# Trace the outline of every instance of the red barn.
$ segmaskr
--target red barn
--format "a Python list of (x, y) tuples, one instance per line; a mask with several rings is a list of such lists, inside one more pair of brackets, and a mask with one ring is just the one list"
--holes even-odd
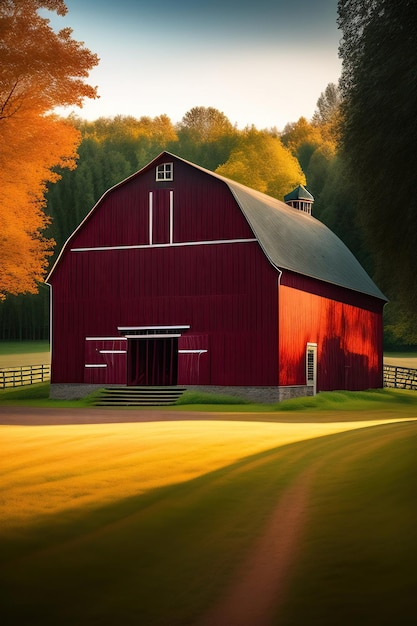
[(52, 395), (82, 395), (93, 385), (171, 385), (196, 386), (271, 399), (338, 389), (357, 390), (382, 387), (382, 310), (386, 299), (347, 248), (327, 227), (310, 215), (312, 197), (302, 187), (287, 196), (287, 204), (218, 175), (164, 151), (144, 168), (107, 191), (68, 240), (48, 279), (52, 294)]

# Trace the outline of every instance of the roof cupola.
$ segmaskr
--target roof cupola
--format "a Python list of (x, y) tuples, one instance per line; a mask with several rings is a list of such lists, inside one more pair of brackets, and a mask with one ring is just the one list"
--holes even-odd
[(314, 198), (307, 190), (303, 185), (298, 185), (293, 191), (289, 193), (284, 196), (284, 202), (288, 205), (298, 210), (311, 215), (312, 207), (313, 201), (314, 203)]

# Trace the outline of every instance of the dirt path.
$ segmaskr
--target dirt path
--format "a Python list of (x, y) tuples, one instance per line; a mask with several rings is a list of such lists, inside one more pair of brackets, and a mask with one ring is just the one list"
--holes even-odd
[[(156, 422), (162, 420), (173, 419), (172, 412), (155, 410), (149, 411), (145, 410), (137, 411), (110, 409), (101, 410), (98, 408), (87, 409), (69, 408), (51, 408), (12, 406), (0, 406), (0, 424), (12, 426), (12, 425), (33, 426), (51, 426), (67, 424), (105, 424), (133, 422)], [(191, 413), (190, 419), (194, 419)], [(176, 415), (174, 419), (178, 419)]]
[(309, 488), (317, 467), (313, 466), (307, 470), (284, 492), (263, 533), (254, 546), (245, 563), (239, 569), (239, 574), (216, 606), (198, 622), (198, 626), (270, 626), (273, 618), (284, 598), (291, 576), (291, 571), (296, 559), (301, 536), (306, 523)]

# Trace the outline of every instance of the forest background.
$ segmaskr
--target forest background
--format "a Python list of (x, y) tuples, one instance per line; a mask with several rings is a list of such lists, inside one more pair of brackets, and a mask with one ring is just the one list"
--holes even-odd
[[(371, 95), (381, 93), (369, 86), (369, 78), (392, 89), (393, 76), (402, 76), (397, 64), (414, 53), (413, 33), (405, 39), (403, 26), (409, 23), (410, 4), (405, 0), (399, 0), (392, 15), (388, 3), (386, 13), (363, 12), (363, 5), (373, 5), (365, 0), (339, 1), (339, 22), (344, 34), (341, 47), (345, 70), (339, 85), (330, 84), (318, 98), (316, 110), (311, 120), (302, 117), (297, 121), (288, 123), (281, 132), (277, 128), (257, 129), (254, 125), (240, 130), (217, 108), (196, 106), (186, 112), (179, 123), (175, 125), (165, 113), (154, 117), (117, 116), (88, 121), (74, 115), (62, 122), (73, 145), (68, 162), (57, 159), (43, 180), (46, 218), (41, 228), (44, 264), (34, 286), (13, 290), (13, 286), (5, 289), (7, 297), (0, 304), (0, 340), (39, 340), (49, 338), (49, 288), (42, 280), (55, 261), (64, 243), (106, 190), (138, 170), (164, 150), (279, 199), (299, 184), (304, 184), (314, 197), (313, 214), (341, 238), (390, 299), (384, 310), (385, 349), (404, 348), (417, 346), (417, 315), (414, 307), (416, 291), (410, 288), (415, 280), (415, 249), (404, 244), (411, 240), (407, 235), (416, 218), (407, 205), (392, 203), (394, 212), (404, 205), (406, 213), (400, 228), (390, 228), (389, 193), (396, 193), (401, 183), (404, 188), (397, 195), (407, 198), (408, 190), (400, 175), (380, 180), (387, 168), (382, 161), (381, 136), (403, 155), (397, 162), (397, 168), (410, 168), (405, 148), (415, 143), (404, 134), (404, 123), (415, 125), (415, 115), (411, 115), (417, 91), (408, 89), (408, 105), (402, 109), (405, 119), (398, 116), (398, 98), (391, 96), (396, 115), (392, 115), (390, 100), (384, 100), (385, 128), (381, 126)], [(387, 64), (381, 50), (381, 32), (386, 33), (387, 24), (391, 24), (390, 58), (396, 63)], [(94, 56), (89, 51), (77, 49), (85, 54), (85, 67), (95, 65)], [(379, 65), (375, 63), (374, 45), (382, 56)], [(376, 117), (376, 127), (366, 134), (369, 122)], [(413, 46), (406, 58), (403, 49), (409, 42)], [(55, 244), (50, 255), (44, 252), (53, 240)], [(16, 175), (24, 171), (16, 160)], [(62, 5), (61, 0), (48, 0), (53, 5)], [(366, 116), (366, 106), (371, 107), (372, 115)], [(8, 254), (20, 254), (19, 246)], [(389, 235), (392, 230), (397, 239), (391, 241)], [(395, 159), (388, 167), (395, 172)], [(363, 117), (355, 123), (356, 111)], [(92, 93), (85, 92), (84, 97), (95, 97)], [(358, 13), (364, 22), (358, 26)], [(397, 47), (392, 38), (400, 37)], [(22, 31), (14, 27), (13, 36)], [(396, 94), (401, 93), (401, 85), (397, 85)], [(15, 222), (21, 219), (16, 211)], [(388, 228), (379, 228), (384, 221)], [(366, 126), (361, 124), (365, 115)]]

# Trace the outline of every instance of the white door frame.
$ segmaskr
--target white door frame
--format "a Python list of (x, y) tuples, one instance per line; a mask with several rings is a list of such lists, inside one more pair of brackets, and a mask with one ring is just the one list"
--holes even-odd
[(317, 391), (317, 343), (308, 342), (306, 348), (306, 385), (313, 388), (313, 395), (316, 395)]

